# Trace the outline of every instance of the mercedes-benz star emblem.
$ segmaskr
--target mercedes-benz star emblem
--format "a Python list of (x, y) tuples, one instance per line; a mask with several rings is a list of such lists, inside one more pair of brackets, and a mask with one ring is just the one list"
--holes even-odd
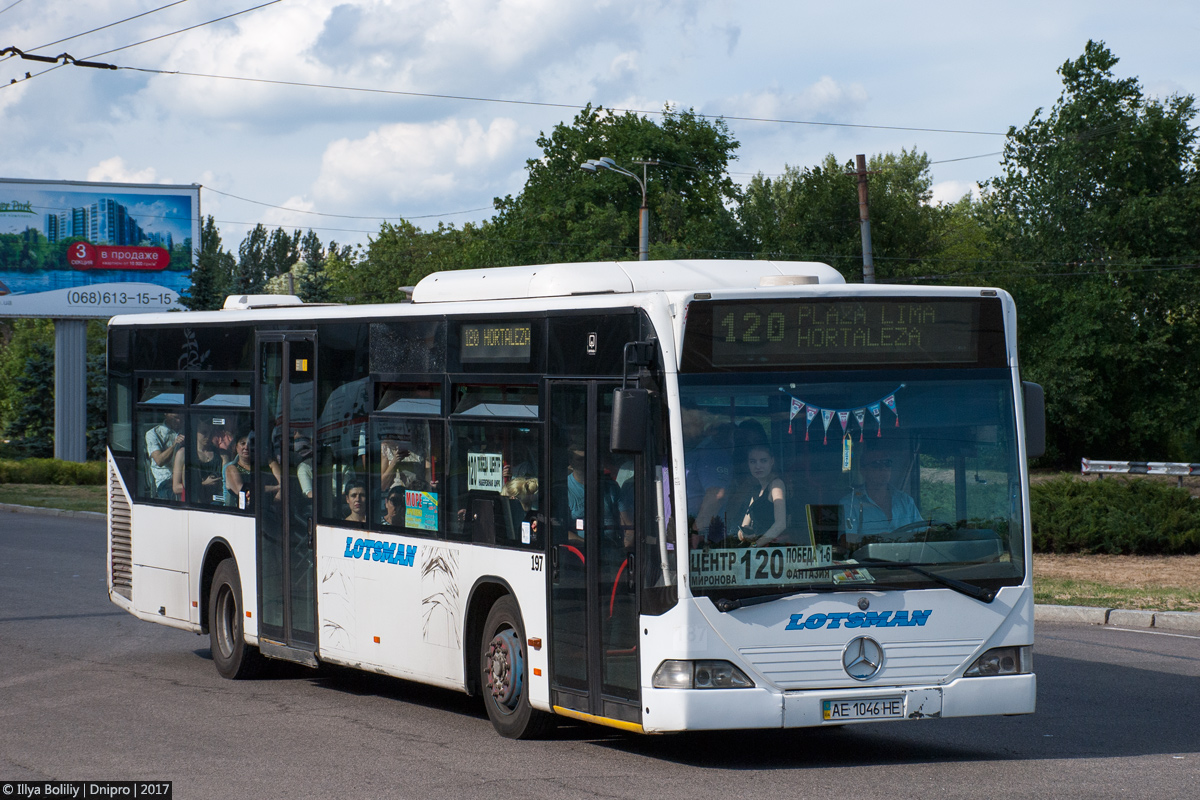
[(860, 610), (865, 611), (869, 609), (870, 603), (869, 598), (863, 597), (858, 600), (857, 605)]
[(881, 646), (873, 639), (865, 636), (853, 639), (848, 643), (843, 652), (842, 660), (845, 671), (852, 678), (859, 681), (864, 681), (874, 676), (882, 666), (883, 660), (883, 652)]

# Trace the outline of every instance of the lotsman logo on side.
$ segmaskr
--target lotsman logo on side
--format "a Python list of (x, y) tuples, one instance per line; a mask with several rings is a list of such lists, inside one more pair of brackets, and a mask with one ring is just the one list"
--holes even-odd
[(933, 610), (901, 610), (894, 613), (890, 611), (819, 614), (809, 615), (806, 620), (802, 614), (792, 614), (785, 630), (814, 630), (823, 628), (834, 629), (842, 628), (899, 627), (924, 626)]
[(344, 557), (367, 560), (409, 567), (413, 566), (418, 546), (414, 545), (405, 546), (396, 542), (387, 542), (368, 539), (356, 539), (347, 536)]

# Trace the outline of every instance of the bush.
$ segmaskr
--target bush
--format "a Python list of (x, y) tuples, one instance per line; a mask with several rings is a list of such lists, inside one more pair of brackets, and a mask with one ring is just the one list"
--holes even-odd
[(1031, 507), (1034, 550), (1038, 552), (1099, 554), (1165, 555), (1200, 553), (1200, 504), (1192, 499), (1186, 490), (1148, 480), (1108, 480), (1086, 481), (1074, 476), (1064, 476), (1031, 486)]
[(104, 485), (106, 478), (106, 467), (103, 461), (80, 463), (64, 461), (48, 458), (33, 458), (16, 461), (0, 461), (0, 483), (25, 484), (82, 485)]

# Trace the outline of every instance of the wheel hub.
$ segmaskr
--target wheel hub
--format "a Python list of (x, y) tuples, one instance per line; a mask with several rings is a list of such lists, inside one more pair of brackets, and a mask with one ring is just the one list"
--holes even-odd
[(496, 634), (489, 644), (487, 658), (487, 676), (488, 690), (496, 703), (510, 709), (515, 707), (520, 695), (524, 671), (519, 639), (511, 628)]

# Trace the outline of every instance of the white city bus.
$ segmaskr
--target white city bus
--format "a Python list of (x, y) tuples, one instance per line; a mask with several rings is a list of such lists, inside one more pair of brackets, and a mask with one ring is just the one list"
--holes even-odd
[(209, 635), (214, 665), (226, 678), (248, 677), (270, 659), (349, 666), (481, 695), (496, 730), (508, 737), (540, 736), (557, 715), (643, 732), (817, 726), (882, 720), (1031, 713), (1035, 704), (1027, 458), (1039, 454), (1044, 436), (1041, 389), (1019, 380), (1014, 302), (996, 289), (849, 285), (828, 265), (800, 262), (658, 261), (552, 265), (438, 273), (420, 281), (405, 304), (320, 307), (281, 297), (231, 297), (222, 311), (117, 317), (109, 328), (109, 583), (111, 600), (137, 617)]

